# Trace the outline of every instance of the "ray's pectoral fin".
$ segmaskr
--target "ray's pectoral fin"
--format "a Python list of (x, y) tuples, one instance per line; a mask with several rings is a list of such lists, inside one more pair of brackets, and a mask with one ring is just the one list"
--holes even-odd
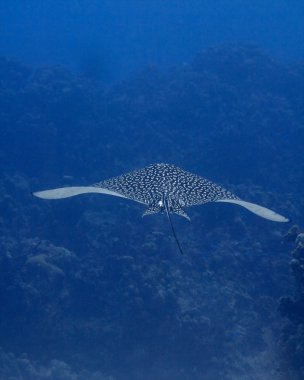
[(290, 220), (289, 219), (269, 209), (259, 205), (241, 200), (235, 199), (218, 199), (220, 200), (216, 200), (216, 202), (222, 202), (236, 204), (245, 208), (255, 214), (261, 217), (272, 221), (281, 222), (287, 222)]
[(35, 196), (39, 198), (46, 199), (61, 199), (76, 196), (81, 194), (92, 193), (98, 193), (116, 196), (126, 198), (125, 196), (113, 191), (103, 188), (95, 186), (77, 186), (75, 187), (66, 187), (47, 190), (35, 192), (31, 193)]

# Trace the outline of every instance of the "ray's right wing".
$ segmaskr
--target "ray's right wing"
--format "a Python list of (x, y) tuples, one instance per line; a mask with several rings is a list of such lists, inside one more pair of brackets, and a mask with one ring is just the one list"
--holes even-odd
[(185, 207), (211, 202), (219, 202), (235, 204), (245, 208), (251, 212), (261, 217), (272, 221), (279, 222), (288, 222), (289, 219), (265, 207), (252, 203), (242, 200), (232, 193), (224, 188), (202, 177), (189, 174), (188, 177), (188, 182), (193, 185), (187, 189), (188, 193), (185, 202)]
[(236, 204), (245, 208), (255, 214), (261, 217), (272, 221), (279, 222), (289, 222), (289, 219), (265, 207), (249, 202), (237, 199), (219, 199), (214, 202), (220, 202)]

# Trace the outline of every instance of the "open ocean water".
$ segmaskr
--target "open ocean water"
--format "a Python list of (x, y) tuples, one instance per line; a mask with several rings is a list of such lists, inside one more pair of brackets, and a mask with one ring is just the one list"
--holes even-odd
[[(11, 0), (0, 3), (0, 380), (302, 380), (304, 376), (304, 162), (303, 158), (304, 126), (304, 3), (300, 1), (174, 0), (162, 1), (119, 0), (65, 1)], [(169, 163), (219, 184), (242, 199), (269, 208), (291, 219), (289, 223), (278, 223), (261, 218), (235, 205), (213, 202), (185, 209), (191, 221), (174, 214), (169, 214), (184, 254), (180, 254), (165, 212), (141, 217), (147, 206), (127, 199), (98, 194), (86, 194), (61, 200), (42, 200), (32, 196), (32, 192), (59, 187), (85, 186), (155, 164)], [(152, 184), (148, 181), (144, 186), (148, 192)], [(138, 192), (136, 180), (130, 183)]]

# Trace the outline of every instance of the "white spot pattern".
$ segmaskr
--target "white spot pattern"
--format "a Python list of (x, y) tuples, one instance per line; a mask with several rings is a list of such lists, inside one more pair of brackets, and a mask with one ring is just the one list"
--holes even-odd
[(179, 211), (182, 207), (188, 207), (222, 199), (240, 199), (232, 193), (204, 178), (183, 170), (171, 164), (158, 163), (149, 166), (145, 168), (102, 181), (92, 186), (99, 187), (114, 191), (130, 199), (149, 205), (161, 205), (162, 199), (166, 199), (170, 206), (173, 212)]

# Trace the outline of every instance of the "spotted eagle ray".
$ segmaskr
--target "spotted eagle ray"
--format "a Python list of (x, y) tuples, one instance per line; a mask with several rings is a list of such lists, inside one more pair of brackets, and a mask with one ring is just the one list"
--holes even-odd
[(37, 197), (45, 199), (61, 199), (87, 193), (98, 193), (111, 195), (120, 197), (130, 199), (148, 206), (143, 216), (160, 212), (165, 212), (169, 220), (173, 235), (175, 239), (180, 252), (183, 253), (182, 249), (174, 229), (170, 214), (174, 213), (191, 220), (183, 208), (210, 202), (222, 202), (235, 204), (243, 207), (255, 214), (269, 220), (279, 222), (288, 222), (287, 218), (265, 207), (249, 202), (242, 200), (231, 192), (216, 184), (202, 177), (183, 170), (171, 164), (159, 163), (125, 174), (102, 181), (89, 186), (78, 186), (58, 188), (36, 192), (32, 193)]

